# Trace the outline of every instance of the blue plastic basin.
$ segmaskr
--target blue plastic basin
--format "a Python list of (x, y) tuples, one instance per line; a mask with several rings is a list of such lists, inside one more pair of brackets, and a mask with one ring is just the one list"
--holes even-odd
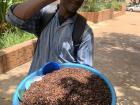
[(116, 94), (114, 89), (111, 83), (104, 75), (94, 68), (84, 65), (80, 64), (70, 63), (59, 64), (54, 62), (51, 62), (47, 64), (43, 67), (37, 71), (36, 71), (24, 78), (18, 86), (15, 92), (13, 97), (13, 101), (12, 104), (15, 105), (20, 105), (19, 94), (19, 90), (25, 90), (25, 86), (26, 82), (37, 76), (41, 76), (54, 71), (57, 70), (58, 70), (62, 68), (68, 68), (66, 67), (73, 68), (81, 68), (89, 71), (98, 76), (105, 81), (109, 88), (111, 92), (112, 98), (112, 104), (110, 105), (116, 105)]

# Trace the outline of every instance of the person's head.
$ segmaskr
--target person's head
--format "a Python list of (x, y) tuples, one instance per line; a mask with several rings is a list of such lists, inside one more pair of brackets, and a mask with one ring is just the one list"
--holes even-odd
[(79, 8), (80, 8), (84, 1), (85, 0), (60, 0), (60, 7), (61, 9), (61, 5), (65, 10), (66, 11), (72, 13), (76, 13)]

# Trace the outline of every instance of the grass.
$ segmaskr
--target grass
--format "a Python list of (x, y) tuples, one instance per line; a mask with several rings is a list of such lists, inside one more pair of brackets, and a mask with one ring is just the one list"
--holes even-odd
[(5, 16), (9, 7), (14, 3), (21, 2), (25, 0), (2, 0), (2, 2), (0, 2), (0, 49), (6, 48), (12, 46), (16, 44), (18, 44), (31, 39), (35, 38), (35, 36), (26, 32), (24, 32), (16, 28), (15, 28), (12, 26), (6, 23), (5, 18)]
[(122, 4), (126, 4), (125, 0), (120, 0), (118, 3), (116, 0), (112, 0), (112, 6), (113, 6), (115, 11), (119, 11)]
[(101, 0), (102, 1), (96, 0), (89, 0), (85, 1), (85, 2), (82, 7), (81, 7), (79, 11), (84, 12), (97, 12), (105, 9), (109, 9), (113, 7), (114, 7), (115, 12), (116, 11), (119, 11), (122, 4), (123, 3), (125, 3), (125, 0), (121, 0), (118, 2), (117, 0), (113, 0), (111, 1), (105, 2)]
[(8, 30), (7, 29), (4, 33), (0, 33), (0, 49), (6, 48), (12, 46), (16, 44), (18, 44), (31, 39), (35, 38), (35, 36), (29, 33), (23, 31), (16, 28), (13, 32), (12, 29)]

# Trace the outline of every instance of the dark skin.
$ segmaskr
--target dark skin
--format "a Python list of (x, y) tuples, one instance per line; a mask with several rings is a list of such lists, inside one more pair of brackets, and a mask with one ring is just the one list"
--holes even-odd
[(59, 13), (59, 19), (60, 25), (67, 20), (67, 18), (74, 16), (77, 11), (81, 6), (84, 0), (76, 0), (78, 1), (74, 0), (61, 0), (59, 7), (59, 11), (58, 9)]
[(59, 14), (65, 18), (71, 17), (71, 16), (75, 15), (75, 14), (79, 8), (80, 8), (84, 1), (85, 0), (60, 0), (60, 3)]
[[(21, 4), (17, 5), (13, 11), (14, 14), (21, 19), (26, 20), (33, 16), (34, 14), (47, 5), (48, 5), (53, 2), (57, 0), (30, 0), (28, 1), (27, 1)], [(59, 13), (59, 15), (63, 17), (65, 19), (66, 19), (74, 15), (81, 6), (83, 4), (84, 0), (60, 0)]]

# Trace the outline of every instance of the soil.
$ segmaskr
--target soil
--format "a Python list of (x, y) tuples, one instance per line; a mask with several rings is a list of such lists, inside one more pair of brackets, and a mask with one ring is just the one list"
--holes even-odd
[(29, 90), (26, 91), (23, 97), (23, 100), (22, 105), (111, 105), (111, 94), (109, 89), (102, 79), (90, 72), (79, 68), (65, 68), (46, 75), (45, 75), (41, 81), (38, 81), (32, 84)]

